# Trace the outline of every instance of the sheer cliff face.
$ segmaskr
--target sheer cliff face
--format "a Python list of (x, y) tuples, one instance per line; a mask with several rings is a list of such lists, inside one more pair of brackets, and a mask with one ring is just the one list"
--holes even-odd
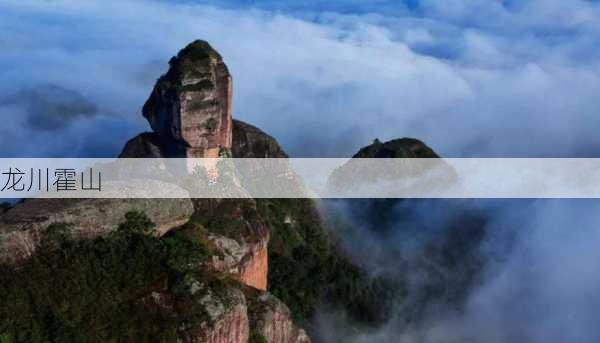
[[(220, 55), (205, 42), (196, 40), (171, 59), (169, 71), (158, 80), (150, 97), (143, 108), (143, 114), (149, 121), (154, 132), (140, 134), (127, 143), (119, 157), (125, 158), (196, 157), (216, 157), (225, 150), (236, 158), (287, 158), (286, 154), (275, 139), (254, 126), (231, 118), (231, 78)], [(246, 232), (243, 236), (232, 232), (224, 235), (215, 233), (212, 240), (218, 244), (222, 257), (213, 261), (212, 266), (217, 270), (230, 272), (245, 284), (263, 290), (267, 289), (269, 231), (256, 212), (255, 200), (237, 201), (194, 200), (196, 216), (201, 217), (206, 225), (219, 226), (224, 218), (232, 218), (238, 222), (239, 232)]]
[(195, 41), (180, 51), (178, 55), (171, 59), (169, 71), (159, 78), (149, 98), (143, 108), (143, 115), (149, 122), (153, 130), (163, 138), (171, 140), (179, 144), (186, 157), (218, 157), (220, 152), (231, 149), (232, 137), (231, 101), (232, 97), (232, 81), (228, 70), (220, 55), (207, 43), (203, 41)]
[(140, 134), (128, 142), (119, 157), (128, 158), (185, 157), (218, 157), (220, 153), (227, 152), (238, 158), (287, 158), (287, 155), (273, 138), (254, 126), (232, 119), (232, 80), (227, 67), (222, 58), (209, 44), (203, 41), (195, 41), (187, 46), (171, 59), (169, 71), (158, 79), (150, 96), (143, 107), (143, 115), (149, 122), (153, 132)]
[[(225, 152), (236, 158), (288, 158), (275, 139), (254, 126), (231, 118), (231, 78), (219, 54), (205, 42), (197, 41), (190, 44), (171, 60), (169, 71), (158, 80), (150, 97), (143, 108), (143, 114), (149, 121), (154, 132), (141, 134), (127, 143), (120, 156), (126, 158), (194, 157), (216, 157)], [(209, 258), (206, 269), (217, 274), (228, 274), (246, 286), (249, 305), (240, 302), (228, 308), (219, 319), (202, 326), (198, 332), (190, 331), (183, 341), (196, 342), (246, 342), (250, 337), (253, 342), (259, 339), (272, 343), (290, 343), (311, 342), (305, 332), (294, 324), (290, 310), (274, 296), (266, 292), (269, 266), (269, 244), (271, 229), (257, 209), (256, 201), (252, 199), (195, 199), (193, 220), (210, 231), (207, 240), (216, 253)]]
[(194, 199), (195, 211), (194, 220), (210, 230), (209, 240), (214, 248), (218, 253), (211, 257), (208, 268), (217, 272), (228, 273), (245, 285), (262, 290), (267, 290), (268, 260), (268, 245), (270, 238), (270, 229), (258, 213), (255, 201), (251, 199)]

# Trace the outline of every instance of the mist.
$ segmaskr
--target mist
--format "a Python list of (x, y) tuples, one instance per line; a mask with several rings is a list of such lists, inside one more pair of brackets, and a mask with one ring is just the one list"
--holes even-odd
[[(342, 249), (374, 276), (385, 276), (406, 285), (406, 291), (392, 301), (395, 310), (391, 318), (379, 327), (357, 330), (361, 326), (339, 310), (324, 307), (318, 315), (316, 335), (319, 342), (338, 342), (341, 334), (344, 341), (355, 342), (597, 342), (600, 336), (595, 320), (600, 314), (599, 280), (597, 262), (599, 255), (597, 244), (600, 234), (598, 212), (600, 204), (597, 200), (460, 200), (396, 200), (385, 214), (385, 224), (369, 215), (370, 210), (356, 211), (366, 206), (364, 200), (335, 201), (328, 211), (341, 211), (346, 218), (352, 218), (352, 227), (339, 236)], [(373, 231), (373, 222), (377, 222), (378, 230)]]
[[(329, 5), (322, 2), (201, 2), (122, 1), (109, 5), (103, 1), (78, 2), (66, 0), (47, 2), (27, 1), (4, 1), (0, 6), (3, 54), (1, 58), (0, 93), (6, 96), (52, 84), (87, 100), (99, 112), (95, 116), (78, 118), (75, 126), (66, 127), (59, 133), (74, 144), (38, 150), (49, 139), (36, 130), (35, 122), (13, 120), (20, 112), (29, 110), (28, 97), (14, 105), (0, 104), (0, 114), (12, 121), (1, 129), (2, 156), (115, 156), (129, 138), (150, 128), (139, 112), (156, 79), (166, 71), (168, 58), (194, 39), (207, 39), (224, 57), (234, 78), (234, 117), (252, 123), (275, 137), (293, 157), (347, 157), (376, 137), (383, 140), (407, 136), (421, 139), (444, 157), (550, 157), (597, 156), (600, 145), (595, 129), (600, 123), (596, 113), (600, 105), (600, 74), (597, 41), (600, 31), (599, 4), (587, 1), (571, 1), (568, 6), (553, 0), (538, 0), (521, 3), (476, 1), (411, 1), (404, 3), (381, 1), (368, 4), (348, 0)], [(53, 116), (52, 110), (39, 109), (36, 117)]]

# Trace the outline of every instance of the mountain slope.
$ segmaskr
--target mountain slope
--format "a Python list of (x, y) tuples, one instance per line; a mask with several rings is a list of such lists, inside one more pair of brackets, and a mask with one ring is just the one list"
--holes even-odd
[[(376, 285), (359, 269), (338, 253), (327, 234), (314, 203), (305, 199), (192, 199), (104, 200), (100, 199), (50, 200), (26, 200), (0, 216), (1, 293), (8, 296), (0, 298), (0, 339), (10, 342), (100, 342), (123, 341), (150, 342), (250, 342), (293, 343), (308, 342), (309, 338), (296, 323), (310, 327), (318, 306), (328, 303), (345, 309), (360, 320), (377, 321), (381, 303), (385, 301)], [(159, 79), (142, 111), (154, 131), (143, 133), (126, 143), (120, 158), (237, 157), (286, 158), (286, 154), (274, 139), (257, 128), (231, 118), (231, 78), (221, 57), (205, 41), (194, 41), (171, 60), (169, 71)]]

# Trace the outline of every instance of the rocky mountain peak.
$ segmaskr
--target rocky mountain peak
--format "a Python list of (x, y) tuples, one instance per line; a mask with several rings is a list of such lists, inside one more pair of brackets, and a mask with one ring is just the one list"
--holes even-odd
[(169, 140), (179, 145), (183, 156), (190, 157), (216, 157), (231, 150), (232, 140), (232, 117), (231, 113), (232, 89), (232, 79), (227, 67), (219, 53), (206, 42), (201, 40), (196, 40), (188, 45), (169, 61), (169, 71), (158, 79), (150, 96), (144, 105), (142, 111), (144, 116), (149, 122), (153, 131), (159, 135), (163, 140)]
[[(453, 183), (457, 177), (454, 169), (449, 165), (432, 149), (423, 142), (414, 138), (401, 138), (383, 142), (376, 138), (371, 144), (362, 148), (347, 162), (333, 171), (328, 180), (328, 188), (336, 194), (352, 197), (356, 194), (348, 193), (358, 185), (364, 186), (368, 184), (372, 187), (378, 183), (393, 182), (403, 180), (412, 180), (412, 185), (422, 191), (439, 187), (445, 187)], [(416, 159), (436, 159), (423, 163), (416, 163), (404, 162), (395, 159)], [(369, 158), (385, 159), (376, 164), (362, 163), (361, 159)]]
[(222, 59), (221, 55), (206, 41), (202, 40), (195, 40), (189, 44), (179, 52), (177, 56), (172, 59), (171, 64), (174, 60), (178, 60), (189, 59), (195, 61), (200, 61), (208, 59), (215, 59), (221, 61)]
[(360, 149), (352, 158), (439, 158), (439, 156), (429, 147), (423, 142), (417, 139), (411, 138), (405, 138), (395, 139), (382, 143), (380, 140), (376, 138), (373, 143)]

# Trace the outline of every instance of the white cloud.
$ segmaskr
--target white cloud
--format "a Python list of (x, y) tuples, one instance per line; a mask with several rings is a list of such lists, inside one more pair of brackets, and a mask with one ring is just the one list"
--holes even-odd
[(432, 44), (435, 40), (428, 30), (421, 28), (415, 29), (409, 29), (405, 31), (404, 38), (405, 42), (409, 44)]
[[(376, 137), (384, 140), (408, 135), (422, 139), (444, 155), (508, 156), (594, 154), (600, 147), (600, 141), (589, 128), (599, 124), (594, 113), (599, 106), (600, 72), (597, 63), (583, 52), (598, 53), (594, 45), (595, 25), (589, 18), (599, 18), (596, 6), (581, 2), (567, 8), (554, 1), (535, 1), (515, 9), (479, 1), (456, 1), (443, 5), (439, 2), (424, 5), (425, 17), (388, 17), (383, 14), (350, 15), (330, 13), (320, 17), (319, 23), (306, 21), (302, 17), (250, 9), (228, 10), (207, 6), (153, 2), (124, 1), (112, 4), (99, 1), (64, 1), (47, 2), (29, 1), (6, 2), (0, 16), (6, 48), (0, 61), (5, 72), (0, 77), (0, 91), (6, 95), (20, 88), (48, 82), (79, 91), (128, 127), (122, 134), (143, 130), (147, 126), (139, 111), (157, 77), (167, 69), (166, 61), (188, 42), (200, 38), (210, 41), (224, 56), (234, 76), (234, 115), (255, 124), (276, 136), (292, 154), (317, 156), (349, 155)], [(554, 20), (559, 37), (539, 35), (539, 27), (551, 28)], [(475, 12), (483, 19), (472, 25), (464, 21)], [(573, 32), (564, 32), (573, 22), (586, 23)], [(85, 132), (87, 139), (93, 140), (94, 132)], [(124, 143), (128, 137), (114, 137)], [(525, 30), (517, 36), (515, 28)]]
[[(547, 200), (502, 200), (462, 202), (446, 199), (433, 202), (418, 201), (399, 203), (396, 208), (402, 214), (397, 216), (386, 213), (386, 218), (391, 224), (376, 229), (387, 230), (385, 236), (359, 228), (353, 239), (342, 235), (341, 240), (352, 256), (358, 256), (361, 262), (371, 271), (377, 267), (397, 272), (402, 280), (420, 274), (431, 275), (415, 286), (419, 290), (439, 282), (434, 273), (427, 274), (427, 266), (417, 264), (407, 269), (405, 261), (420, 258), (429, 252), (427, 241), (447, 237), (461, 231), (451, 224), (462, 208), (486, 216), (484, 242), (475, 246), (475, 252), (485, 257), (483, 266), (463, 306), (456, 308), (447, 303), (448, 299), (431, 296), (433, 300), (423, 303), (417, 292), (409, 290), (394, 306), (397, 316), (378, 329), (356, 332), (354, 323), (342, 313), (327, 310), (319, 314), (316, 327), (325, 342), (425, 342), (429, 343), (454, 342), (524, 342), (539, 343), (551, 341), (566, 342), (596, 342), (600, 337), (596, 319), (600, 313), (600, 277), (597, 272), (596, 262), (600, 256), (597, 246), (600, 237), (598, 200), (567, 199)], [(456, 275), (469, 270), (469, 257), (457, 260), (459, 267), (453, 271)], [(419, 309), (425, 313), (424, 317), (407, 325), (406, 318)], [(443, 291), (452, 292), (461, 279), (448, 278)], [(409, 238), (425, 236), (413, 251), (407, 247)], [(439, 261), (433, 260), (431, 265), (439, 267)], [(413, 302), (418, 302), (421, 307), (415, 309)], [(440, 223), (423, 224), (442, 219)], [(451, 256), (457, 251), (444, 251)], [(437, 269), (441, 274), (449, 271)]]
[[(23, 108), (0, 105), (0, 155), (56, 156), (116, 154), (125, 141), (148, 127), (140, 112), (156, 78), (166, 70), (168, 59), (193, 39), (206, 39), (222, 53), (234, 76), (234, 115), (274, 134), (292, 154), (314, 156), (349, 155), (378, 136), (381, 140), (406, 136), (419, 137), (444, 156), (591, 156), (600, 154), (600, 115), (600, 48), (596, 47), (600, 32), (599, 4), (588, 1), (533, 0), (504, 7), (500, 1), (475, 0), (425, 1), (418, 16), (408, 12), (367, 14), (319, 14), (313, 23), (306, 16), (247, 9), (224, 9), (208, 6), (127, 0), (117, 2), (65, 0), (49, 1), (11, 0), (0, 3), (0, 47), (0, 94), (7, 95), (42, 84), (52, 83), (79, 93), (98, 106), (99, 115), (70, 126), (60, 134), (36, 133), (25, 126)], [(577, 257), (595, 259), (592, 242), (598, 242), (597, 231), (588, 226), (588, 233), (564, 237), (557, 233), (545, 237), (537, 228), (530, 238), (540, 242), (528, 256), (525, 244), (504, 273), (479, 291), (481, 297), (509, 298), (510, 283), (524, 272), (517, 266), (532, 262), (541, 264), (538, 288), (552, 284), (547, 293), (539, 293), (543, 300), (572, 301), (570, 305), (547, 303), (576, 313), (574, 319), (587, 318), (583, 296), (590, 292), (586, 285), (598, 284), (594, 276), (579, 263)], [(495, 327), (468, 327), (473, 317), (453, 318), (431, 324), (431, 341), (443, 341), (452, 330), (458, 335), (476, 335), (478, 330), (498, 333), (498, 342), (507, 337)], [(497, 304), (478, 303), (478, 295), (474, 296), (471, 311), (484, 319)], [(501, 325), (511, 318), (509, 312), (484, 323)], [(540, 209), (550, 220), (535, 227), (551, 225), (555, 210)], [(574, 276), (577, 283), (574, 292), (560, 293)], [(564, 325), (568, 317), (551, 318), (545, 323)], [(387, 339), (386, 331), (379, 331), (370, 341)], [(574, 327), (560, 338), (571, 339), (579, 327)], [(567, 241), (562, 251), (554, 243)], [(569, 212), (563, 218), (586, 214)], [(589, 325), (584, 319), (572, 325)], [(549, 237), (554, 244), (542, 244)]]

